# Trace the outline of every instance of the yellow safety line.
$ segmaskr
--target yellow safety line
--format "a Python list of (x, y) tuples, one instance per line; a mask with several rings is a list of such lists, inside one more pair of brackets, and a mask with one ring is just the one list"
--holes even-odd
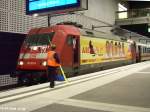
[(68, 79), (67, 79), (65, 74), (60, 64), (60, 69), (64, 78), (66, 83), (68, 83)]

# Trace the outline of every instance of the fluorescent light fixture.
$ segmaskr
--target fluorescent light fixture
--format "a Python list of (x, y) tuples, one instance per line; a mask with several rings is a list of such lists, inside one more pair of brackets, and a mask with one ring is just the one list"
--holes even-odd
[(35, 17), (40, 16), (36, 13), (32, 15), (34, 16), (32, 17)]
[(148, 27), (148, 32), (150, 32), (150, 27)]
[(123, 6), (123, 5), (119, 3), (118, 6), (118, 11), (122, 11), (124, 12), (119, 12), (118, 14), (118, 18), (121, 19), (127, 18), (127, 11), (126, 13), (127, 9), (127, 8)]
[(127, 11), (127, 8), (123, 6), (123, 5), (119, 3), (118, 5), (119, 11)]
[(150, 0), (127, 0), (130, 1), (150, 1)]

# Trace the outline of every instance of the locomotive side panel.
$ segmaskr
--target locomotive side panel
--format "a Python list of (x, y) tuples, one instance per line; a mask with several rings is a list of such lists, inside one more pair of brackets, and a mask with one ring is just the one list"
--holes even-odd
[(55, 43), (58, 48), (57, 52), (59, 53), (61, 61), (62, 66), (69, 67), (73, 66), (72, 65), (72, 47), (67, 44), (67, 39), (68, 39), (67, 35), (68, 34), (63, 31), (59, 31), (59, 35), (56, 36), (59, 38), (55, 38), (54, 42), (53, 40), (54, 45)]

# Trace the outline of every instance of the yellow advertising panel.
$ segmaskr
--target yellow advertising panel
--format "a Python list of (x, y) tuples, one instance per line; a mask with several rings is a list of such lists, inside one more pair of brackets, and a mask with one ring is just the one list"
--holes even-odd
[(81, 36), (80, 41), (80, 52), (81, 56), (80, 60), (82, 65), (84, 64), (88, 64), (99, 63), (112, 61), (123, 60), (132, 59), (130, 44), (128, 43), (111, 40), (98, 38), (91, 37)]

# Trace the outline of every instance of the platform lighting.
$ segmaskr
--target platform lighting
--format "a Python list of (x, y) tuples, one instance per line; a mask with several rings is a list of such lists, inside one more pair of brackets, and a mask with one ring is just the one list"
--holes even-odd
[(131, 1), (150, 1), (150, 0), (128, 0)]
[(135, 42), (131, 39), (127, 39), (127, 42), (132, 43), (133, 43)]
[(32, 17), (35, 17), (40, 16), (36, 13), (32, 15), (34, 16)]
[(119, 3), (118, 5), (119, 11), (127, 11), (127, 8), (123, 6), (123, 5)]
[(122, 11), (118, 13), (119, 20), (120, 19), (127, 18), (127, 8), (123, 6), (123, 5), (119, 3), (118, 6), (118, 11)]
[(148, 31), (150, 34), (150, 26), (148, 26)]

